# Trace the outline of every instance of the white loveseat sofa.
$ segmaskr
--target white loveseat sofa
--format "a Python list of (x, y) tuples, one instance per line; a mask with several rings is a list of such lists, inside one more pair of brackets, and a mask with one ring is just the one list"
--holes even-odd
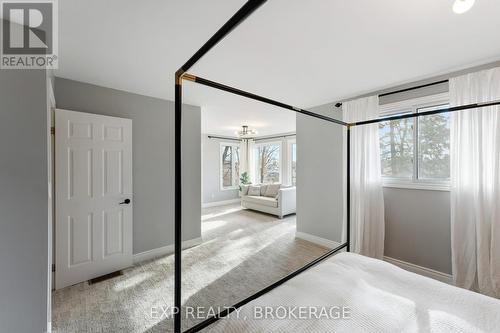
[(286, 215), (296, 213), (296, 187), (286, 187), (279, 184), (272, 184), (268, 185), (264, 184), (259, 184), (257, 185), (243, 185), (241, 188), (241, 205), (245, 208), (276, 215), (281, 219)]

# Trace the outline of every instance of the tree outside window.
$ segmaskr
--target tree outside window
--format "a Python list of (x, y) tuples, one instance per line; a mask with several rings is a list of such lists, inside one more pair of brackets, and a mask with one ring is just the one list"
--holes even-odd
[(239, 146), (235, 145), (231, 145), (221, 144), (221, 183), (223, 189), (235, 188), (238, 186), (239, 176), (239, 166), (240, 162), (239, 155)]
[[(450, 176), (450, 123), (449, 114), (439, 114), (437, 115), (427, 116), (419, 118), (418, 129), (419, 146), (418, 149), (418, 178), (426, 180), (449, 180)], [(430, 111), (438, 108), (437, 107), (419, 109), (418, 112)], [(447, 107), (447, 105), (441, 107)]]
[(379, 123), (379, 134), (381, 158), (381, 165), (382, 175), (386, 177), (411, 179), (413, 174), (413, 150), (414, 146), (413, 137), (413, 119), (404, 119)]
[[(450, 158), (449, 154), (450, 136), (449, 114), (434, 115), (383, 122), (379, 124), (379, 130), (382, 176), (388, 179), (399, 179), (415, 181), (429, 181), (440, 182), (449, 180), (450, 170)], [(445, 103), (436, 106), (414, 107), (414, 112), (425, 112), (448, 107)]]
[(280, 154), (281, 144), (262, 144), (255, 148), (256, 156), (257, 181), (261, 183), (276, 183), (280, 182)]

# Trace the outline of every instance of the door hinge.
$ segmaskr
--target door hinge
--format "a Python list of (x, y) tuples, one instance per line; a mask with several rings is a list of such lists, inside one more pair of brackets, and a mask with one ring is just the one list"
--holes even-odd
[(55, 264), (52, 264), (52, 272), (55, 272), (56, 271), (56, 267)]
[(55, 127), (51, 127), (50, 133), (52, 134), (50, 135), (55, 135)]

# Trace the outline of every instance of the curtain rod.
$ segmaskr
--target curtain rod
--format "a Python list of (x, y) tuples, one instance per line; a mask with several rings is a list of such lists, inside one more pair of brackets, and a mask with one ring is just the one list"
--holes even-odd
[[(448, 78), (447, 80), (443, 80), (421, 85), (408, 88), (406, 88), (390, 92), (384, 93), (378, 95), (379, 97), (383, 97), (396, 94), (405, 92), (419, 89), (427, 87), (445, 83), (449, 82)], [(342, 106), (341, 102), (335, 104), (335, 108), (336, 106), (337, 108)]]
[(457, 112), (458, 111), (474, 109), (500, 105), (500, 100), (495, 100), (491, 101), (484, 102), (444, 108), (428, 111), (416, 113), (409, 113), (392, 116), (374, 119), (367, 120), (363, 121), (350, 123), (349, 126), (355, 126), (371, 124), (387, 121), (397, 120), (409, 118), (414, 118), (445, 113)]
[(270, 139), (283, 138), (289, 137), (296, 136), (296, 134), (289, 134), (285, 135), (273, 136), (268, 137), (256, 138), (253, 140), (258, 141), (266, 140)]
[(245, 138), (241, 139), (225, 137), (210, 135), (206, 136), (210, 139), (233, 140), (231, 141), (240, 141), (244, 139), (252, 139), (256, 141), (268, 140), (269, 139), (284, 138), (289, 137), (296, 136), (296, 134), (287, 134), (285, 135), (281, 135), (265, 137), (257, 138)]
[(240, 139), (227, 137), (216, 136), (212, 135), (208, 135), (208, 138), (211, 139), (218, 139), (225, 140), (240, 141)]

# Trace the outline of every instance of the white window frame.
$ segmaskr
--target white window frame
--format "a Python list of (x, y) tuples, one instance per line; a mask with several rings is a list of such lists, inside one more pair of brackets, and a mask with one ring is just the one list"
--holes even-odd
[[(449, 180), (445, 181), (427, 180), (417, 179), (418, 167), (418, 122), (415, 120), (413, 132), (414, 151), (413, 160), (413, 171), (411, 180), (407, 180), (398, 178), (382, 177), (384, 187), (415, 189), (431, 190), (446, 191), (450, 191), (450, 184)], [(379, 106), (379, 112), (381, 118), (404, 113), (417, 113), (418, 109), (434, 106), (441, 104), (449, 104), (449, 93), (441, 93), (402, 101)]]
[[(262, 146), (269, 145), (279, 145), (279, 178), (278, 183), (282, 183), (283, 181), (283, 142), (281, 141), (263, 141), (254, 144), (254, 150), (253, 154), (255, 155), (256, 150), (260, 147)], [(255, 179), (256, 183), (259, 183), (260, 177), (257, 164), (258, 158), (256, 155), (254, 158), (254, 164), (253, 168), (255, 173)]]
[(296, 144), (296, 137), (289, 139), (287, 139), (287, 150), (288, 148), (287, 155), (287, 161), (288, 179), (288, 184), (291, 186), (293, 186), (292, 181), (292, 149), (293, 144)]
[(235, 182), (235, 185), (226, 187), (224, 186), (223, 175), (223, 160), (222, 162), (223, 147), (229, 146), (240, 149), (240, 145), (239, 143), (231, 142), (220, 142), (219, 149), (219, 176), (220, 190), (223, 191), (227, 191), (239, 189), (239, 179), (235, 179), (235, 174), (233, 174), (233, 182)]

